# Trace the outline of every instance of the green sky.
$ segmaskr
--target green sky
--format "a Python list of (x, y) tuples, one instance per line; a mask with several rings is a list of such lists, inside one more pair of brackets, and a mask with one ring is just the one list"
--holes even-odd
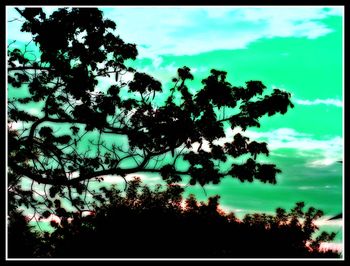
[[(139, 58), (131, 64), (141, 71), (147, 72), (162, 82), (164, 87), (168, 86), (178, 67), (187, 66), (191, 68), (195, 78), (189, 85), (193, 88), (200, 88), (200, 80), (207, 76), (212, 68), (228, 71), (228, 80), (234, 85), (243, 85), (245, 81), (260, 80), (269, 88), (277, 87), (292, 92), (292, 101), (296, 106), (286, 114), (262, 118), (260, 129), (250, 129), (245, 133), (249, 137), (267, 141), (272, 155), (261, 160), (268, 160), (276, 164), (283, 171), (278, 177), (276, 185), (257, 183), (241, 183), (237, 180), (225, 179), (219, 186), (209, 186), (205, 189), (208, 195), (220, 194), (223, 208), (235, 211), (238, 217), (247, 212), (272, 212), (278, 207), (290, 208), (298, 201), (305, 201), (307, 205), (322, 209), (327, 217), (340, 213), (342, 209), (342, 165), (336, 162), (343, 159), (343, 51), (343, 10), (339, 7), (304, 7), (292, 8), (244, 7), (240, 8), (228, 7), (193, 7), (189, 8), (179, 7), (168, 8), (164, 7), (111, 7), (102, 9), (105, 16), (117, 22), (117, 31), (123, 40), (138, 44)], [(8, 23), (7, 41), (18, 40), (17, 45), (28, 40), (28, 35), (19, 32), (18, 22)], [(205, 198), (202, 188), (192, 187), (187, 190), (185, 194), (194, 193), (201, 199)], [(158, 176), (141, 175), (146, 182), (153, 183), (159, 181)], [(7, 11), (8, 20), (18, 15), (10, 7)], [(331, 229), (340, 230), (340, 223), (327, 224)], [(20, 92), (8, 91), (8, 98)], [(117, 177), (107, 179), (115, 183)], [(53, 8), (44, 8), (50, 12)], [(337, 240), (342, 239), (339, 233)]]
[(308, 204), (321, 208), (330, 216), (342, 210), (342, 165), (335, 162), (342, 159), (342, 90), (342, 10), (338, 8), (223, 8), (166, 8), (103, 8), (105, 15), (116, 20), (121, 35), (125, 40), (138, 44), (140, 57), (135, 64), (138, 68), (158, 78), (167, 86), (179, 67), (186, 65), (191, 68), (195, 76), (192, 86), (199, 87), (201, 79), (209, 74), (211, 68), (227, 71), (229, 80), (235, 85), (242, 85), (249, 80), (260, 80), (270, 88), (276, 87), (284, 89), (292, 93), (295, 107), (286, 114), (263, 118), (260, 130), (252, 130), (247, 134), (269, 142), (272, 153), (269, 159), (277, 164), (284, 171), (278, 178), (278, 184), (274, 186), (262, 184), (242, 184), (235, 180), (227, 180), (217, 187), (208, 190), (208, 194), (215, 193), (222, 195), (221, 202), (229, 208), (271, 211), (278, 206), (291, 206), (296, 200), (303, 200)]

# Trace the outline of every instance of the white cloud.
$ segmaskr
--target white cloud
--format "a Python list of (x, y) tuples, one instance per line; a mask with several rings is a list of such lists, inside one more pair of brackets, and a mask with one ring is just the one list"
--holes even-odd
[(337, 161), (337, 159), (335, 158), (323, 158), (325, 159), (315, 160), (308, 162), (307, 166), (314, 168), (323, 167), (331, 165)]
[(162, 54), (173, 54), (177, 55), (188, 54), (193, 54), (220, 49), (239, 49), (244, 48), (250, 43), (262, 38), (285, 37), (297, 37), (316, 38), (333, 31), (320, 21), (330, 15), (342, 15), (342, 9), (333, 7), (328, 9), (320, 7), (273, 7), (265, 8), (229, 7), (221, 8), (203, 7), (187, 8), (173, 7), (153, 8), (141, 7), (137, 8), (127, 7), (125, 8), (103, 9), (106, 16), (116, 20), (118, 27), (118, 31), (125, 40), (139, 45), (140, 56), (155, 57)]
[[(315, 139), (312, 134), (308, 134), (296, 131), (290, 128), (282, 128), (266, 132), (258, 132), (250, 130), (243, 131), (239, 128), (235, 128), (234, 130), (230, 129), (226, 130), (226, 137), (215, 141), (213, 143), (221, 145), (227, 142), (232, 142), (235, 134), (240, 133), (252, 140), (268, 142), (268, 149), (272, 152), (281, 149), (294, 149), (298, 151), (298, 155), (302, 157), (308, 157), (307, 161), (305, 166), (313, 168), (316, 167), (323, 167), (331, 165), (342, 159), (343, 145), (343, 138), (339, 136), (327, 139)], [(205, 140), (201, 148), (206, 151), (210, 151), (209, 143)], [(199, 142), (192, 145), (195, 152), (199, 146)], [(309, 151), (317, 151), (316, 155), (310, 156)], [(319, 156), (319, 158), (315, 158), (315, 156)], [(281, 156), (278, 153), (277, 156)]]
[(274, 7), (276, 8), (263, 9), (257, 8), (247, 9), (243, 10), (244, 16), (248, 21), (262, 22), (266, 22), (267, 26), (264, 32), (268, 37), (288, 37), (292, 36), (297, 37), (306, 37), (312, 39), (326, 34), (332, 31), (323, 24), (317, 21), (323, 19), (329, 15), (340, 14), (340, 12), (336, 12), (330, 13), (323, 8), (297, 7), (290, 7), (286, 8)]
[(321, 19), (325, 17), (327, 13), (322, 7), (318, 8), (312, 7), (280, 7), (262, 8), (256, 7), (252, 8), (242, 9), (242, 14), (243, 12), (245, 18), (251, 21), (258, 21), (270, 19), (271, 20), (282, 20), (297, 21), (301, 21), (307, 19)]
[[(117, 23), (117, 33), (127, 42), (136, 43), (141, 57), (150, 57), (158, 60), (155, 64), (155, 68), (161, 63), (159, 55), (168, 54), (187, 55), (222, 49), (243, 49), (249, 44), (261, 38), (286, 37), (297, 37), (316, 38), (333, 31), (320, 21), (330, 15), (343, 16), (343, 8), (339, 7), (324, 8), (324, 7), (198, 7), (121, 7), (102, 8), (104, 15)], [(8, 38), (26, 41), (30, 40), (30, 35), (20, 32), (21, 22), (15, 21), (7, 24), (11, 29), (8, 33)], [(7, 21), (20, 17), (13, 8), (7, 8)], [(44, 7), (44, 11), (49, 14), (58, 7)]]
[(136, 177), (140, 177), (141, 181), (147, 184), (151, 184), (159, 182), (161, 179), (161, 177), (159, 176), (154, 176), (154, 174), (149, 175), (145, 174), (138, 173), (134, 173), (125, 176), (125, 180), (119, 176), (113, 175), (107, 175), (103, 176), (103, 182), (106, 183), (115, 184), (124, 183), (126, 179), (126, 181), (130, 181), (134, 179)]
[(298, 186), (297, 189), (300, 190), (326, 190), (334, 188), (336, 186), (326, 185), (324, 186)]
[(333, 217), (331, 216), (325, 216), (321, 218), (323, 219), (316, 220), (315, 223), (318, 226), (326, 226), (339, 227), (343, 226), (344, 221), (343, 220), (343, 219), (332, 220), (328, 220)]
[(300, 186), (296, 188), (299, 190), (313, 190), (317, 188), (317, 186)]
[(323, 150), (332, 149), (336, 147), (341, 150), (343, 142), (341, 137), (335, 137), (330, 139), (322, 140), (313, 139), (313, 135), (295, 131), (294, 129), (288, 128), (281, 128), (279, 129), (267, 132), (257, 132), (248, 130), (243, 134), (251, 138), (256, 139), (263, 139), (267, 141), (271, 149), (288, 148), (295, 148), (301, 150), (310, 150), (319, 149)]
[(291, 149), (295, 149), (299, 151), (299, 155), (305, 157), (309, 156), (307, 152), (316, 150), (320, 157), (316, 159), (313, 156), (309, 158), (306, 164), (306, 167), (317, 167), (328, 166), (342, 159), (343, 145), (343, 138), (339, 136), (327, 139), (315, 139), (312, 134), (308, 134), (296, 131), (290, 128), (282, 128), (267, 132), (258, 132), (249, 130), (242, 132), (238, 127), (234, 130), (231, 129), (227, 130), (227, 138), (220, 139), (219, 143), (222, 143), (232, 141), (232, 137), (239, 132), (248, 137), (252, 140), (265, 141), (268, 143), (268, 147), (271, 151), (284, 148)]
[(343, 107), (343, 101), (336, 99), (322, 99), (308, 100), (296, 99), (294, 102), (301, 105), (317, 105), (321, 104), (328, 105), (332, 105), (338, 107)]

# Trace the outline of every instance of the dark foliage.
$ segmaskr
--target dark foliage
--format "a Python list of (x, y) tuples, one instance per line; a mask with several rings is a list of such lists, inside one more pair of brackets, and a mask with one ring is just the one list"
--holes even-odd
[(12, 211), (9, 213), (8, 240), (8, 258), (26, 258), (39, 257), (42, 253), (45, 248), (38, 232), (35, 231), (34, 226), (30, 226), (28, 221), (22, 213), (18, 211)]
[[(210, 197), (207, 203), (197, 201), (192, 195), (184, 200), (182, 196), (183, 188), (177, 185), (168, 185), (165, 190), (159, 186), (152, 190), (147, 186), (141, 184), (140, 179), (136, 178), (130, 182), (125, 193), (113, 186), (109, 189), (103, 187), (97, 196), (93, 210), (87, 215), (83, 216), (78, 213), (61, 212), (59, 215), (60, 221), (51, 223), (55, 230), (52, 234), (46, 234), (41, 245), (42, 253), (37, 255), (62, 258), (157, 258), (161, 257), (168, 258), (302, 258), (317, 257), (315, 258), (340, 257), (338, 253), (331, 251), (319, 251), (320, 242), (332, 241), (336, 235), (323, 232), (316, 238), (311, 237), (318, 229), (314, 222), (323, 215), (321, 211), (311, 207), (304, 211), (304, 203), (300, 202), (289, 212), (278, 207), (275, 215), (257, 214), (246, 215), (243, 220), (237, 219), (233, 213), (226, 213), (219, 209), (219, 196)], [(33, 243), (31, 239), (26, 239), (29, 243)]]
[[(241, 182), (258, 180), (265, 183), (276, 184), (276, 175), (281, 171), (273, 164), (258, 163), (257, 155), (268, 155), (267, 143), (253, 141), (239, 133), (226, 143), (217, 145), (214, 141), (227, 136), (223, 127), (240, 128), (244, 131), (250, 127), (260, 127), (259, 119), (265, 115), (286, 114), (288, 107), (293, 107), (289, 93), (276, 89), (269, 91), (261, 81), (247, 81), (245, 87), (234, 87), (226, 78), (227, 72), (212, 69), (209, 76), (202, 80), (203, 87), (197, 91), (187, 87), (194, 78), (189, 67), (179, 68), (171, 88), (164, 88), (160, 82), (148, 74), (136, 71), (127, 64), (137, 56), (136, 45), (124, 42), (116, 32), (116, 23), (104, 18), (100, 10), (93, 8), (61, 8), (48, 16), (39, 8), (15, 8), (24, 21), (21, 31), (32, 34), (31, 43), (36, 45), (39, 51), (36, 57), (28, 50), (29, 44), (22, 49), (8, 47), (8, 80), (12, 90), (28, 91), (27, 96), (9, 98), (8, 103), (8, 123), (27, 123), (21, 128), (9, 129), (9, 173), (11, 177), (9, 190), (21, 198), (22, 203), (34, 208), (39, 212), (50, 211), (56, 197), (66, 197), (77, 210), (85, 210), (89, 204), (85, 199), (84, 193), (90, 193), (90, 181), (102, 181), (104, 175), (115, 175), (117, 179), (136, 172), (160, 173), (167, 183), (177, 183), (189, 179), (189, 184), (218, 184), (223, 177), (238, 178)], [(219, 166), (224, 162), (245, 155), (250, 157), (242, 164), (234, 162), (225, 169)], [(21, 191), (19, 184), (24, 177), (34, 181), (30, 191)], [(37, 184), (45, 184), (45, 193), (40, 200), (33, 197)], [(39, 114), (29, 113), (28, 108), (34, 104), (41, 109)], [(178, 160), (185, 160), (188, 164), (187, 169), (178, 169)], [(88, 147), (86, 134), (95, 134)], [(109, 87), (102, 87), (101, 79), (108, 79)], [(123, 139), (124, 145), (110, 139)], [(163, 155), (168, 155), (167, 160), (162, 162)]]

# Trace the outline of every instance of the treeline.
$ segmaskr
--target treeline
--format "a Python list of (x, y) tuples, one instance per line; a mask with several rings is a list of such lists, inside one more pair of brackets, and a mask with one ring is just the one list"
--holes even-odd
[(128, 183), (126, 190), (120, 190), (115, 186), (108, 188), (102, 187), (96, 197), (89, 216), (67, 211), (59, 200), (55, 200), (55, 206), (51, 212), (43, 213), (42, 218), (49, 218), (52, 213), (60, 218), (60, 222), (50, 221), (55, 230), (51, 233), (40, 233), (30, 226), (24, 216), (17, 210), (12, 210), (9, 217), (8, 242), (9, 257), (81, 258), (329, 258), (341, 257), (339, 252), (320, 250), (320, 243), (334, 240), (335, 233), (322, 232), (317, 238), (313, 237), (318, 228), (314, 222), (323, 215), (322, 211), (311, 207), (306, 210), (303, 202), (296, 203), (295, 207), (288, 211), (278, 208), (275, 215), (259, 214), (248, 214), (241, 220), (236, 218), (233, 213), (226, 213), (219, 208), (219, 196), (210, 197), (207, 202), (198, 202), (193, 195), (183, 199), (183, 188), (177, 185), (168, 185), (165, 189), (159, 185), (153, 190), (148, 186), (141, 183), (140, 179), (136, 178)]

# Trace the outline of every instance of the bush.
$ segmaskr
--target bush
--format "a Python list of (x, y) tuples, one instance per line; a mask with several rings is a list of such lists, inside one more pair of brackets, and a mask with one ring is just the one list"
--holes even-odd
[(115, 186), (100, 189), (92, 210), (88, 216), (77, 213), (61, 212), (60, 223), (53, 223), (55, 229), (42, 244), (43, 248), (48, 256), (61, 258), (65, 257), (71, 258), (190, 258), (286, 258), (329, 257), (340, 257), (338, 253), (331, 251), (324, 252), (319, 249), (320, 241), (332, 241), (336, 235), (324, 232), (317, 238), (313, 240), (312, 236), (318, 229), (314, 222), (323, 215), (322, 211), (311, 208), (304, 212), (304, 203), (300, 202), (289, 212), (278, 207), (275, 215), (257, 214), (248, 214), (241, 220), (237, 219), (233, 213), (226, 213), (219, 209), (219, 196), (210, 197), (207, 202), (198, 202), (192, 194), (186, 200), (182, 198), (183, 189), (178, 185), (168, 185), (165, 190), (159, 185), (153, 191), (137, 178), (130, 182), (123, 197), (123, 192)]

